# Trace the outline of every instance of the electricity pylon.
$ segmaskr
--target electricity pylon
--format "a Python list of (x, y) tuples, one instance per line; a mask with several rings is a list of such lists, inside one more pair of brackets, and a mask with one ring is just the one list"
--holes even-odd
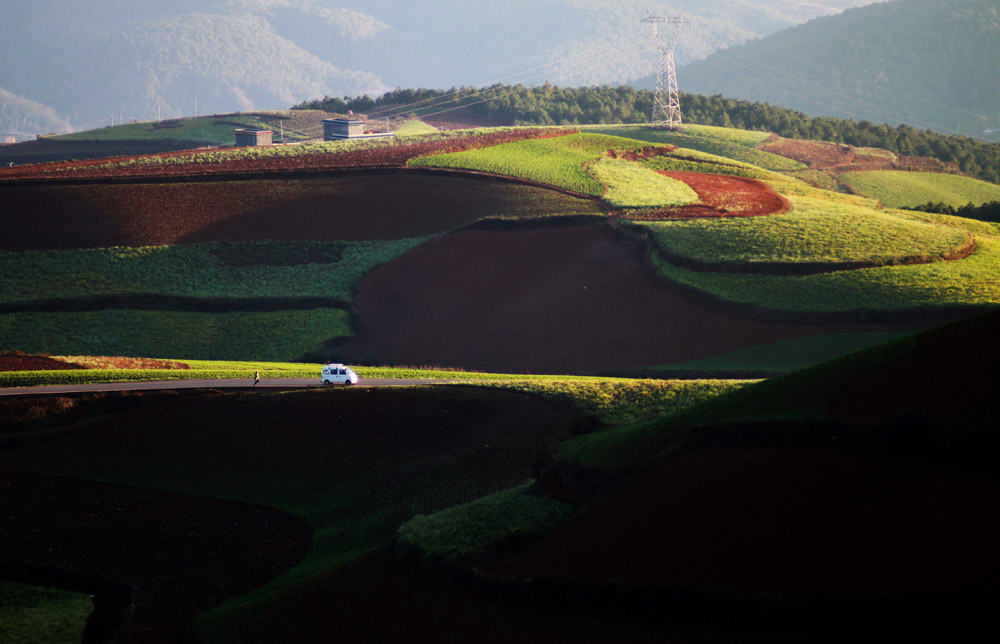
[[(682, 24), (690, 24), (690, 20), (685, 18), (683, 13), (675, 17), (657, 17), (648, 13), (646, 18), (640, 21), (649, 24), (659, 52), (659, 58), (657, 76), (657, 86), (654, 98), (654, 104), (650, 121), (655, 125), (665, 125), (670, 128), (680, 128), (682, 123), (674, 55), (674, 49), (679, 38)], [(658, 30), (658, 24), (674, 25), (671, 37), (665, 41), (661, 40)], [(666, 84), (666, 92), (663, 91)]]

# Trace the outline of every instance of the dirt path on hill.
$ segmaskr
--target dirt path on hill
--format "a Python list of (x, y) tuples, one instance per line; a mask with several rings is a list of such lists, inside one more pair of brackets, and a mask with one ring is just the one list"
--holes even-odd
[(901, 325), (786, 324), (758, 322), (717, 313), (689, 297), (671, 291), (643, 262), (641, 249), (616, 240), (607, 226), (600, 224), (507, 230), (473, 230), (451, 235), (420, 246), (395, 261), (375, 269), (362, 280), (355, 303), (358, 313), (358, 333), (350, 342), (335, 349), (345, 361), (369, 360), (400, 364), (456, 366), (468, 369), (528, 373), (586, 373), (693, 360), (746, 347), (820, 333), (881, 330)]

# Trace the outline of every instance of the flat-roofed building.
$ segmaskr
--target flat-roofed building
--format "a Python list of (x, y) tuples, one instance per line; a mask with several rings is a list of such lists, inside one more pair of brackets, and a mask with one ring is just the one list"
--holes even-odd
[(272, 145), (273, 130), (258, 130), (247, 128), (239, 128), (234, 130), (235, 136), (235, 144), (237, 147), (258, 146)]
[(365, 121), (354, 119), (322, 119), (324, 131), (324, 140), (334, 140), (368, 138), (378, 138), (395, 136), (395, 134), (390, 132), (377, 132), (365, 129)]

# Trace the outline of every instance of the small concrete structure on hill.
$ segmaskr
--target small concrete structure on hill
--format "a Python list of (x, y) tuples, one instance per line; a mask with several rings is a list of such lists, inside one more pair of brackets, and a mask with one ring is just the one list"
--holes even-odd
[(354, 119), (322, 119), (324, 130), (324, 140), (328, 141), (333, 140), (392, 137), (396, 134), (389, 132), (377, 132), (365, 129), (365, 121)]
[(235, 144), (237, 147), (258, 146), (272, 145), (273, 130), (257, 130), (246, 128), (239, 128), (234, 130), (235, 136)]

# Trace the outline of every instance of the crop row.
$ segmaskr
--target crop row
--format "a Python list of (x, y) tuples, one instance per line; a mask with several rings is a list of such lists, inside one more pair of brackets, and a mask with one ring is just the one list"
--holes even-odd
[[(153, 311), (110, 309), (101, 311), (48, 313), (28, 312), (0, 314), (0, 336), (6, 346), (28, 352), (40, 353), (140, 356), (164, 358), (179, 356), (207, 359), (222, 359), (243, 355), (246, 359), (276, 361), (293, 359), (319, 349), (327, 339), (352, 334), (350, 316), (345, 310), (322, 309), (212, 313), (174, 311)], [(169, 370), (170, 374), (189, 373), (188, 370)]]
[(391, 260), (427, 239), (416, 238), (400, 240), (349, 242), (207, 242), (202, 244), (129, 248), (124, 247), (62, 251), (0, 252), (0, 303), (124, 294), (152, 294), (176, 296), (224, 298), (278, 297), (289, 296), (289, 285), (293, 283), (295, 296), (352, 299), (357, 282), (373, 267)]
[(742, 162), (749, 163), (764, 169), (776, 171), (791, 171), (805, 169), (805, 164), (777, 155), (760, 150), (754, 147), (769, 136), (762, 132), (751, 132), (707, 126), (686, 125), (682, 131), (675, 131), (656, 129), (644, 126), (605, 126), (586, 128), (585, 132), (594, 132), (626, 137), (661, 145), (674, 145), (681, 148), (688, 148)]
[(194, 150), (130, 157), (20, 166), (0, 170), (0, 181), (50, 178), (151, 177), (335, 169), (383, 167), (401, 167), (415, 157), (475, 149), (528, 139), (540, 139), (563, 136), (574, 131), (560, 128), (490, 128), (475, 130), (445, 132), (398, 138), (338, 141), (286, 146), (233, 148), (207, 151)]
[(605, 202), (616, 208), (651, 208), (698, 203), (699, 195), (685, 183), (658, 173), (637, 163), (618, 159), (601, 159), (587, 166), (589, 173), (607, 188), (603, 196)]
[(895, 208), (915, 206), (929, 202), (940, 202), (958, 207), (971, 203), (978, 205), (991, 201), (1000, 201), (1000, 186), (965, 176), (944, 173), (892, 171), (863, 171), (840, 174), (840, 180), (859, 193), (880, 200), (885, 206)]
[(601, 196), (605, 186), (588, 174), (584, 166), (611, 150), (642, 149), (649, 145), (643, 142), (614, 136), (595, 134), (575, 134), (555, 139), (522, 141), (462, 152), (417, 158), (410, 161), (410, 166), (461, 168), (517, 177), (563, 188), (583, 194)]
[(772, 263), (848, 263), (869, 262), (873, 265), (883, 265), (913, 257), (937, 257), (967, 243), (969, 234), (961, 230), (910, 219), (884, 212), (802, 197), (793, 197), (794, 212), (764, 217), (652, 222), (639, 224), (653, 233), (657, 244), (672, 255), (700, 263), (737, 264)]
[(901, 310), (956, 306), (977, 307), (1000, 304), (1000, 283), (995, 279), (1000, 272), (1000, 238), (977, 236), (977, 249), (965, 259), (908, 266), (892, 266), (798, 276), (784, 275), (753, 275), (734, 273), (702, 272), (684, 269), (654, 257), (654, 262), (665, 277), (698, 292), (733, 303), (777, 311), (835, 312)]

